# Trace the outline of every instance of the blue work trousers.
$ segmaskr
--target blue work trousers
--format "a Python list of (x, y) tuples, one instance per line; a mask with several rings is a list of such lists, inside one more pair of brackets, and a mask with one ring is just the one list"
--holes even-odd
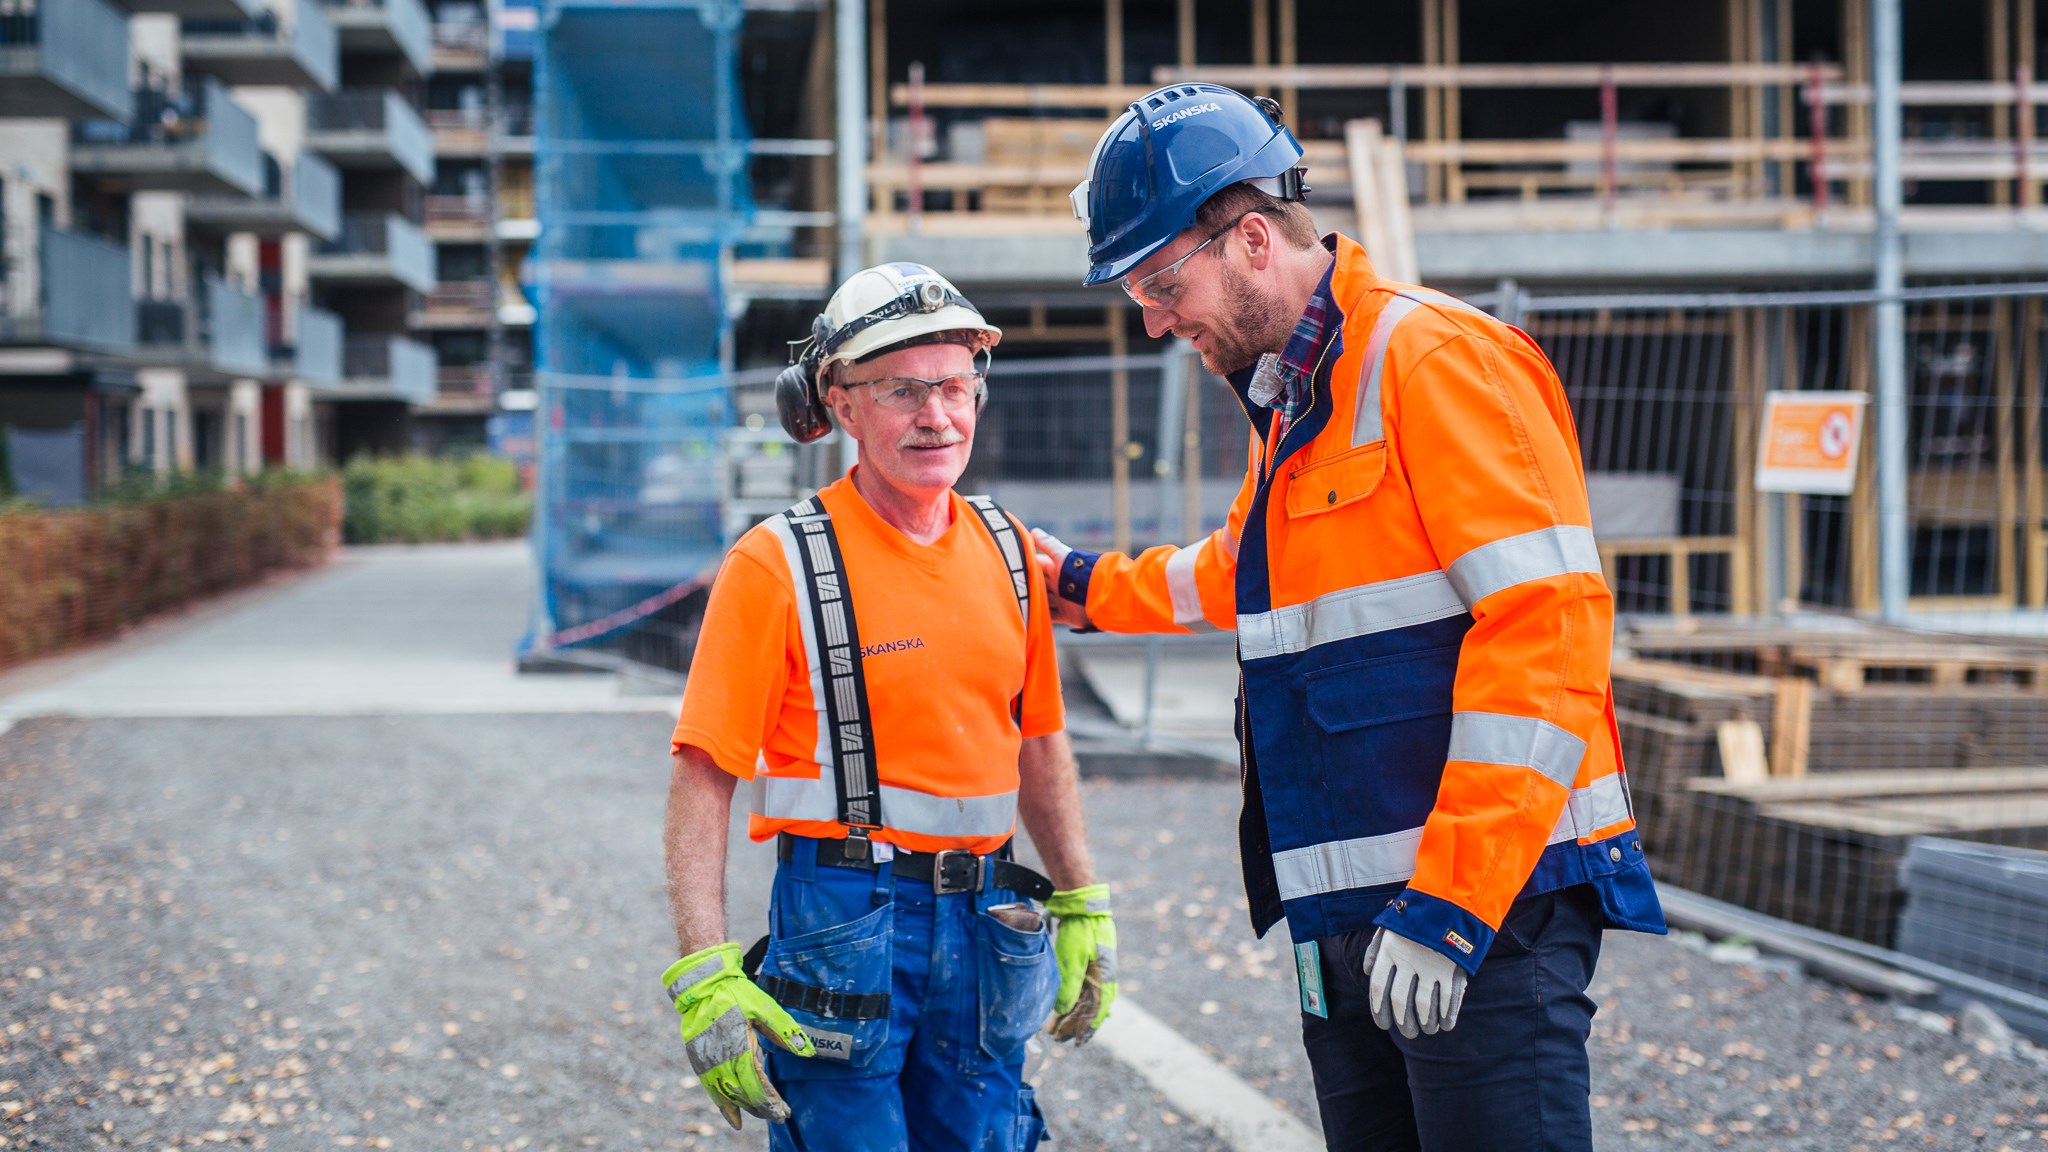
[(1455, 1029), (1412, 1039), (1379, 1028), (1371, 1019), (1364, 959), (1373, 927), (1318, 940), (1328, 1017), (1303, 1012), (1304, 1036), (1329, 1149), (1387, 1152), (1590, 1152), (1591, 1144), (1587, 1042), (1596, 1005), (1586, 994), (1598, 957), (1602, 932), (1598, 895), (1584, 885), (1515, 901), (1476, 975), (1470, 979)]
[(771, 1126), (770, 1147), (778, 1152), (1032, 1152), (1045, 1132), (1031, 1087), (1021, 1080), (1026, 1042), (1049, 1016), (1059, 980), (1048, 930), (1017, 931), (986, 912), (996, 905), (1026, 903), (1024, 896), (1002, 889), (936, 895), (929, 881), (894, 877), (886, 866), (876, 871), (816, 864), (814, 841), (799, 839), (775, 878), (770, 915), (770, 944), (760, 972), (848, 994), (890, 993), (886, 1017), (851, 1020), (791, 1010), (820, 1054), (798, 1058), (770, 1044), (769, 1077), (792, 1109), (789, 1123)]

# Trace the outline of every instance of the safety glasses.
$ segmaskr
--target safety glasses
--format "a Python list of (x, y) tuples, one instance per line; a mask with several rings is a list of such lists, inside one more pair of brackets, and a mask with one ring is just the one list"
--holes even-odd
[(876, 403), (884, 408), (901, 413), (913, 413), (923, 409), (932, 393), (938, 393), (942, 405), (948, 412), (962, 412), (977, 405), (985, 390), (985, 375), (980, 370), (933, 380), (911, 377), (886, 377), (871, 381), (846, 382), (845, 387), (869, 387)]
[(1135, 282), (1126, 279), (1121, 282), (1122, 289), (1133, 301), (1146, 308), (1165, 309), (1171, 308), (1184, 292), (1185, 286), (1180, 279), (1181, 268), (1189, 260), (1229, 232), (1251, 212), (1242, 213), (1171, 264)]

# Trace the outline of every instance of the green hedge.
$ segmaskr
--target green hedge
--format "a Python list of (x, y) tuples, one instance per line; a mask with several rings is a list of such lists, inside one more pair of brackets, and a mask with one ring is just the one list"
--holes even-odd
[(343, 469), (345, 496), (344, 537), (348, 543), (410, 543), (507, 538), (525, 534), (531, 516), (532, 496), (520, 490), (517, 467), (509, 460), (484, 456), (456, 458), (402, 456), (358, 459)]

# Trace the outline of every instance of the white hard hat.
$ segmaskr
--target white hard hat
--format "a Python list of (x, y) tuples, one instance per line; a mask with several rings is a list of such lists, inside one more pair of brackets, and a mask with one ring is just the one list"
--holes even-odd
[(983, 354), (1000, 342), (1002, 330), (984, 320), (978, 310), (945, 278), (921, 263), (897, 262), (864, 269), (850, 277), (831, 297), (824, 312), (815, 317), (808, 340), (792, 342), (792, 363), (779, 374), (775, 383), (776, 403), (783, 427), (798, 443), (808, 443), (825, 435), (833, 425), (821, 394), (828, 382), (828, 370), (833, 363), (851, 363), (892, 348), (920, 343), (957, 342)]
[(839, 287), (814, 325), (819, 369), (840, 362), (856, 362), (876, 352), (923, 337), (956, 332), (965, 334), (961, 340), (976, 351), (996, 346), (1003, 335), (946, 278), (925, 265), (909, 262), (893, 262), (858, 271)]

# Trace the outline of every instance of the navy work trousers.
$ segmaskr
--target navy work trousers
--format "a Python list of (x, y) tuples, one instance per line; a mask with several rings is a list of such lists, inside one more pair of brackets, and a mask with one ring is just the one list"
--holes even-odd
[(1380, 1029), (1371, 1019), (1364, 959), (1373, 927), (1318, 940), (1328, 1018), (1303, 1013), (1304, 1036), (1329, 1149), (1386, 1152), (1561, 1152), (1591, 1149), (1587, 1042), (1596, 1006), (1586, 994), (1597, 962), (1602, 934), (1598, 897), (1589, 887), (1579, 886), (1515, 901), (1477, 974), (1470, 980), (1455, 1029), (1412, 1039)]

